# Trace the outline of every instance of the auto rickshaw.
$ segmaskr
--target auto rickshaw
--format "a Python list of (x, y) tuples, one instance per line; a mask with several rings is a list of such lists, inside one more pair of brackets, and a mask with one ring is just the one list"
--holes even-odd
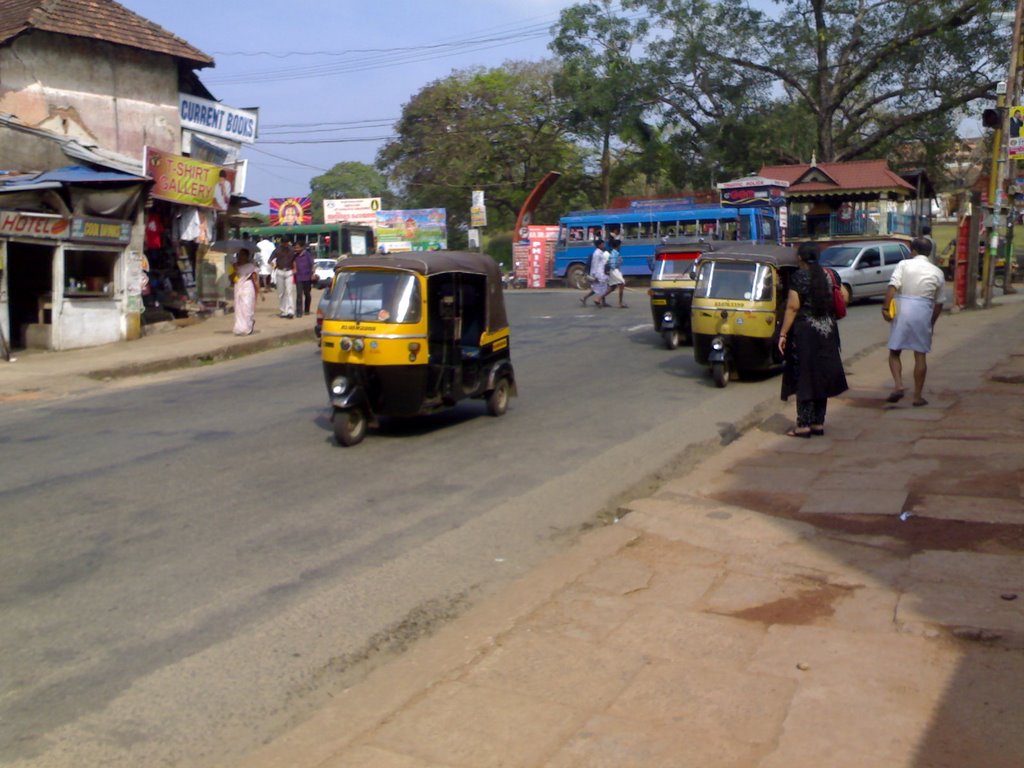
[(435, 412), (467, 398), (484, 399), (491, 415), (503, 416), (517, 390), (510, 355), (510, 335), (503, 299), (500, 268), (492, 258), (476, 253), (439, 251), (352, 257), (340, 262), (324, 310), (321, 344), (323, 370), (332, 409), (332, 422), (337, 441), (347, 447), (361, 442), (368, 428), (379, 427), (379, 417), (408, 417)]
[(745, 373), (769, 370), (783, 362), (778, 347), (778, 335), (787, 301), (790, 276), (798, 266), (797, 250), (784, 246), (756, 243), (728, 242), (710, 245), (700, 258), (691, 310), (694, 354), (697, 363), (710, 367), (715, 386), (725, 387), (733, 374), (742, 377)]
[(666, 348), (670, 350), (676, 349), (680, 343), (689, 343), (691, 336), (691, 304), (695, 285), (697, 260), (705, 247), (703, 243), (659, 245), (655, 250), (649, 294), (654, 328), (662, 337)]

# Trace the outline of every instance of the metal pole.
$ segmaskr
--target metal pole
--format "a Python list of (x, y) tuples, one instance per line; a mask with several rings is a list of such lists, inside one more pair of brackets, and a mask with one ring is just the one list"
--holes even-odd
[[(991, 211), (991, 224), (989, 232), (989, 242), (984, 254), (982, 279), (983, 291), (983, 307), (988, 309), (991, 305), (994, 272), (993, 268), (999, 241), (1000, 202), (996, 195), (1001, 191), (1000, 180), (1000, 163), (1003, 147), (1003, 124), (1006, 120), (1005, 110), (1003, 112), (1003, 121), (994, 129), (988, 205)], [(1004, 110), (1006, 84), (1001, 82), (1002, 90), (997, 89), (996, 109)]]

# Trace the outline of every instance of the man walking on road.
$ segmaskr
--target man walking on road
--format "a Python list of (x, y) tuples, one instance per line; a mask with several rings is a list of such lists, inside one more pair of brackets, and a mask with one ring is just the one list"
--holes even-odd
[(280, 317), (294, 318), (295, 314), (296, 289), (293, 277), (293, 267), (296, 254), (289, 241), (284, 241), (276, 248), (271, 257), (271, 263), (274, 267), (279, 300)]
[(308, 248), (300, 243), (295, 243), (295, 250), (296, 255), (293, 266), (295, 276), (296, 298), (295, 316), (301, 318), (304, 314), (309, 314), (311, 306), (311, 285), (314, 267), (314, 259)]
[[(927, 405), (923, 392), (927, 369), (926, 355), (931, 349), (934, 326), (942, 310), (945, 280), (941, 269), (930, 262), (931, 242), (920, 236), (912, 241), (913, 258), (904, 260), (898, 263), (890, 280), (882, 310), (883, 318), (892, 323), (889, 342), (889, 365), (895, 386), (887, 401), (893, 403), (898, 402), (904, 395), (902, 372), (901, 350), (908, 349), (914, 352), (914, 407)], [(890, 308), (895, 299), (896, 317), (891, 316)]]

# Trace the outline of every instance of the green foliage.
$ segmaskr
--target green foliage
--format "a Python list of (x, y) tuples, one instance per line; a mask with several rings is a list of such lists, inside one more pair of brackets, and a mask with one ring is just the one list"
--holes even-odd
[(380, 150), (376, 164), (399, 192), (404, 207), (445, 207), (449, 215), (449, 239), (468, 227), (472, 190), (484, 190), (489, 229), (511, 228), (528, 193), (549, 170), (564, 174), (545, 199), (533, 220), (556, 222), (565, 200), (591, 184), (584, 172), (585, 152), (570, 139), (564, 106), (556, 96), (553, 81), (558, 68), (552, 61), (529, 63), (510, 62), (499, 68), (459, 71), (420, 90), (406, 106), (394, 132), (399, 136)]
[(339, 162), (324, 174), (313, 178), (311, 182), (311, 192), (314, 223), (323, 223), (323, 200), (329, 199), (382, 197), (382, 207), (388, 209), (392, 207), (394, 196), (388, 188), (386, 178), (372, 166), (361, 162)]
[(486, 238), (484, 244), (484, 251), (499, 263), (505, 271), (511, 270), (514, 237), (512, 231), (505, 231), (496, 233)]

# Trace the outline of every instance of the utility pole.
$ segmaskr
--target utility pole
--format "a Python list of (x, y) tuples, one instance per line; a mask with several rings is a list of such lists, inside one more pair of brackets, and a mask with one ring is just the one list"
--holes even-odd
[[(1019, 150), (1015, 146), (1013, 154), (1008, 151), (1003, 156), (1003, 134), (1012, 139), (1007, 129), (1010, 114), (1020, 102), (1020, 88), (1018, 82), (1020, 67), (1022, 26), (1024, 22), (1024, 0), (1017, 0), (1008, 72), (1004, 90), (1006, 96), (997, 95), (997, 109), (1001, 108), (1002, 122), (995, 132), (994, 141), (991, 195), (993, 214), (992, 243), (986, 256), (985, 279), (985, 308), (990, 306), (995, 280), (995, 269), (998, 252), (998, 229), (1003, 200), (1007, 200), (1007, 177), (1008, 171), (1016, 188), (1017, 166), (1016, 157)], [(1005, 254), (1003, 286), (1004, 293), (1012, 292), (1011, 277), (1013, 256), (1012, 249), (1013, 227), (1016, 210), (1014, 196), (1009, 196), (1007, 218), (1007, 241), (1003, 250)]]

